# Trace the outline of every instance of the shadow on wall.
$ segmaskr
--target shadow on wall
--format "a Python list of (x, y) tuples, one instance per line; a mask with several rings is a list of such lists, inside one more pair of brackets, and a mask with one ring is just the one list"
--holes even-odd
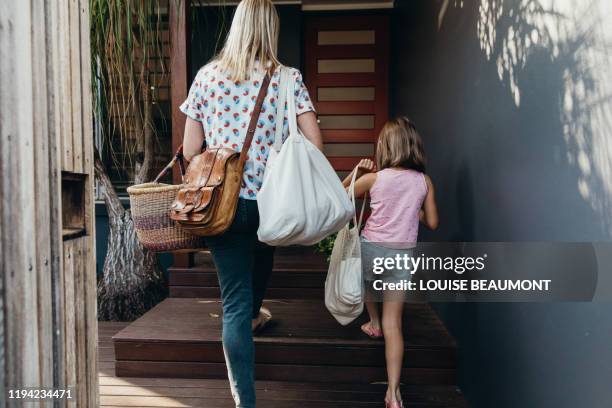
[(464, 163), (459, 167), (456, 181), (457, 201), (457, 218), (461, 235), (460, 240), (471, 242), (475, 241), (474, 230), (474, 226), (472, 222), (475, 218), (475, 214), (473, 214), (474, 204), (474, 192), (472, 187), (473, 183), (471, 172), (469, 166)]
[[(428, 170), (435, 184), (441, 219), (439, 231), (422, 234), (421, 240), (514, 241), (608, 241), (612, 239), (612, 4), (607, 0), (408, 0), (396, 2), (392, 70), (394, 112), (412, 117), (422, 133), (429, 161)], [(612, 407), (609, 382), (612, 377), (612, 317), (607, 303), (497, 303), (436, 304), (435, 307), (457, 340), (460, 384), (475, 408), (556, 407)]]
[[(477, 32), (480, 48), (487, 60), (495, 64), (498, 79), (510, 93), (517, 109), (524, 108), (526, 99), (539, 100), (539, 95), (528, 88), (534, 80), (544, 83), (556, 82), (552, 109), (558, 109), (558, 118), (565, 149), (554, 153), (556, 162), (566, 161), (575, 171), (575, 189), (583, 200), (589, 204), (599, 217), (606, 235), (612, 236), (612, 81), (612, 29), (612, 6), (608, 0), (482, 0), (468, 3), (478, 5)], [(437, 24), (441, 30), (445, 22), (444, 15), (450, 9), (442, 7)], [(454, 1), (452, 7), (456, 9), (465, 7), (468, 2)], [(534, 117), (534, 124), (548, 119)]]

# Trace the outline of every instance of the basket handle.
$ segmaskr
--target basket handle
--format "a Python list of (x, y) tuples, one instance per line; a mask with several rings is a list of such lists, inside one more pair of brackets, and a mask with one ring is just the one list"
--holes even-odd
[(174, 164), (178, 161), (181, 175), (181, 181), (183, 181), (185, 173), (185, 168), (183, 152), (183, 145), (181, 144), (177, 150), (177, 151), (173, 158), (166, 166), (156, 177), (153, 182), (156, 183), (163, 177), (173, 168)]

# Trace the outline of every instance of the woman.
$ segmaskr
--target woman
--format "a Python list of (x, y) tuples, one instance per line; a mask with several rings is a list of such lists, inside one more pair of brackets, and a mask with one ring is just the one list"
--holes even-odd
[[(232, 393), (237, 407), (255, 407), (253, 331), (272, 317), (261, 306), (273, 261), (273, 248), (257, 242), (258, 223), (257, 194), (261, 186), (267, 158), (274, 141), (276, 122), (275, 117), (280, 75), (280, 64), (276, 56), (280, 21), (271, 0), (243, 0), (237, 7), (227, 39), (221, 52), (198, 72), (186, 100), (180, 108), (187, 116), (183, 145), (186, 160), (200, 153), (203, 142), (209, 147), (224, 146), (240, 151), (246, 136), (248, 122), (266, 71), (271, 72), (271, 79), (245, 166), (237, 211), (233, 224), (225, 234), (206, 239), (218, 273), (223, 307), (223, 345)], [(322, 150), (322, 140), (313, 106), (299, 70), (289, 69), (294, 82), (298, 125), (305, 137)], [(285, 116), (283, 138), (288, 136), (287, 120)]]

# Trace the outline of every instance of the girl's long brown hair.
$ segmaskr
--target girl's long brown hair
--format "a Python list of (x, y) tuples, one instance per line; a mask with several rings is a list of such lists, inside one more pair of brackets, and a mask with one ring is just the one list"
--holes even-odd
[(426, 159), (424, 150), (422, 140), (413, 122), (405, 116), (401, 116), (387, 122), (382, 129), (378, 139), (376, 154), (376, 164), (378, 170), (393, 167), (398, 167), (415, 170), (425, 173), (426, 169)]

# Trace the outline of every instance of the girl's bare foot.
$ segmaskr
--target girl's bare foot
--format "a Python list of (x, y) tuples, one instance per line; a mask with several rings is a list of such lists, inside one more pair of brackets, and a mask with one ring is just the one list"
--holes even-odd
[(372, 339), (378, 339), (383, 337), (383, 333), (379, 323), (378, 324), (374, 322), (370, 321), (370, 322), (365, 323), (361, 326), (361, 330)]
[(390, 408), (403, 408), (403, 404), (399, 388), (394, 391), (388, 389), (386, 394), (385, 401), (386, 406)]
[(388, 408), (403, 408), (403, 406), (401, 402), (396, 400), (392, 401), (385, 399), (385, 407)]

